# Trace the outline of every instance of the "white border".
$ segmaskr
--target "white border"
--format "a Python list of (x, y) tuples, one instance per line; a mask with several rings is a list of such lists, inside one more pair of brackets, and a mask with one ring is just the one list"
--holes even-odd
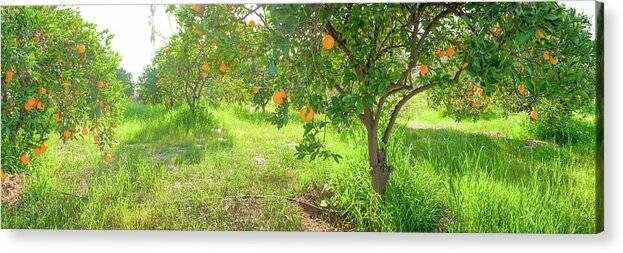
[[(541, 235), (519, 234), (432, 234), (410, 233), (294, 233), (272, 232), (178, 232), (156, 231), (52, 231), (30, 230), (0, 230), (0, 251), (5, 252), (167, 252), (205, 251), (228, 252), (382, 252), (402, 251), (417, 252), (531, 252), (614, 252), (623, 249), (621, 222), (623, 192), (621, 172), (623, 168), (623, 137), (619, 129), (623, 129), (623, 98), (621, 70), (623, 63), (621, 32), (623, 25), (621, 18), (621, 1), (611, 0), (604, 0), (605, 4), (605, 140), (605, 184), (606, 232), (595, 235)], [(3, 0), (1, 5), (52, 4), (122, 4), (223, 2), (246, 3), (253, 1), (206, 1), (162, 0), (149, 2), (145, 0), (113, 1), (93, 0), (87, 1), (69, 0), (61, 1), (57, 0), (29, 1)], [(278, 2), (265, 0), (260, 2)]]

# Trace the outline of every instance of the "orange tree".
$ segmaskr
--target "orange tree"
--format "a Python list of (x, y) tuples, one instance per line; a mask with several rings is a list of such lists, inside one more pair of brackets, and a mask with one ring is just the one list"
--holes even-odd
[[(573, 100), (582, 97), (582, 101), (591, 101), (595, 84), (590, 74), (594, 68), (593, 49), (587, 29), (587, 20), (553, 2), (534, 3), (452, 3), (269, 5), (262, 7), (273, 44), (270, 48), (276, 68), (275, 78), (279, 85), (272, 97), (278, 107), (272, 119), (278, 128), (287, 122), (288, 108), (292, 106), (301, 111), (301, 117), (311, 122), (306, 124), (304, 138), (297, 148), (299, 157), (318, 157), (339, 159), (339, 155), (328, 150), (316, 136), (326, 126), (341, 128), (351, 126), (357, 122), (365, 127), (367, 134), (367, 152), (373, 191), (383, 193), (392, 170), (386, 155), (396, 121), (404, 105), (417, 94), (428, 91), (440, 106), (444, 105), (457, 118), (476, 117), (496, 102), (511, 110), (523, 110), (533, 121), (539, 118), (538, 108), (540, 101), (550, 101), (566, 108), (574, 108)], [(313, 112), (326, 114), (328, 120), (313, 120)]]
[[(249, 39), (255, 25), (245, 23), (244, 9), (240, 6), (226, 5), (196, 5), (170, 6), (169, 11), (175, 14), (181, 30), (171, 38), (165, 47), (158, 51), (154, 59), (152, 68), (155, 73), (155, 86), (162, 96), (162, 101), (169, 107), (181, 100), (185, 101), (193, 114), (199, 105), (202, 98), (207, 96), (211, 100), (231, 99), (237, 100), (232, 94), (240, 93), (240, 86), (244, 85), (250, 91), (249, 86), (241, 82), (237, 76), (231, 74), (239, 70), (240, 60), (247, 49), (251, 47)], [(229, 90), (230, 94), (224, 94)], [(143, 87), (144, 91), (148, 90)]]
[[(2, 165), (4, 170), (16, 172), (21, 171), (36, 157), (47, 150), (46, 141), (52, 133), (56, 133), (67, 144), (74, 138), (92, 136), (94, 142), (104, 151), (112, 145), (113, 129), (119, 120), (123, 107), (123, 93), (121, 84), (116, 80), (115, 72), (119, 64), (119, 58), (110, 48), (111, 34), (96, 31), (95, 25), (87, 23), (81, 19), (78, 12), (71, 9), (51, 7), (3, 7), (2, 12), (2, 91)], [(108, 161), (113, 160), (108, 152), (104, 157)]]

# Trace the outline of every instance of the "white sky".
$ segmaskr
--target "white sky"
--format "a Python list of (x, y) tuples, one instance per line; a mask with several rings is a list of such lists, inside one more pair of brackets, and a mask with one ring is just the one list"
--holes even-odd
[[(167, 5), (155, 5), (156, 9), (154, 20), (156, 27), (156, 31), (162, 34), (166, 38), (156, 37), (155, 48), (151, 43), (150, 39), (151, 35), (149, 23), (150, 5), (81, 5), (72, 7), (78, 9), (84, 19), (97, 25), (99, 30), (108, 29), (114, 36), (112, 43), (112, 48), (121, 55), (122, 59), (121, 66), (133, 75), (133, 79), (136, 81), (142, 72), (143, 68), (149, 64), (156, 50), (162, 46), (167, 41), (164, 39), (170, 37), (177, 29), (175, 17), (165, 12)], [(591, 19), (591, 23), (594, 24), (594, 1), (590, 0), (586, 1), (559, 1), (564, 5), (574, 8), (579, 12), (586, 14)], [(594, 26), (593, 24), (590, 31), (594, 34)]]

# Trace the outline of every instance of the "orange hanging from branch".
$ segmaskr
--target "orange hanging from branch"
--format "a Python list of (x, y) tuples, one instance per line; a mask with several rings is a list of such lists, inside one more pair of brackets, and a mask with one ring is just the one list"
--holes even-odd
[(329, 34), (325, 34), (323, 37), (322, 41), (322, 45), (323, 49), (328, 50), (332, 49), (334, 46), (335, 42), (334, 38), (330, 35)]
[(312, 108), (308, 106), (305, 106), (300, 109), (300, 115), (301, 121), (305, 122), (306, 123), (312, 121), (314, 117), (314, 112)]
[(274, 92), (272, 96), (273, 101), (276, 105), (280, 106), (283, 105), (284, 101), (286, 97), (286, 93), (283, 89), (279, 89), (279, 90)]

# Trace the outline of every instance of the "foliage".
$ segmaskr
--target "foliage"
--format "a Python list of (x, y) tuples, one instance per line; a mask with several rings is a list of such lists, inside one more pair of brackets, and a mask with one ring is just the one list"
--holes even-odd
[(130, 98), (134, 96), (134, 84), (132, 80), (132, 74), (128, 72), (124, 69), (119, 67), (116, 71), (116, 79), (121, 83), (123, 87), (124, 93), (126, 97)]
[(82, 20), (76, 10), (48, 6), (44, 7), (2, 7), (2, 154), (3, 171), (22, 171), (34, 158), (47, 150), (45, 143), (52, 132), (57, 133), (66, 143), (81, 136), (92, 135), (101, 150), (107, 150), (113, 143), (113, 130), (118, 123), (123, 109), (123, 88), (121, 83), (116, 80), (115, 72), (119, 65), (119, 56), (110, 49), (111, 34), (104, 32), (97, 32), (94, 24), (89, 24)]

